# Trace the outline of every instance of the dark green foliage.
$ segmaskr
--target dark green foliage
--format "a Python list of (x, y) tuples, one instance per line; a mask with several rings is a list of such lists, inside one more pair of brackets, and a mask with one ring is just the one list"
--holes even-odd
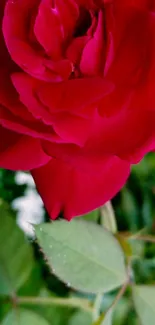
[(11, 171), (7, 170), (4, 170), (0, 169), (0, 198), (9, 203), (12, 203), (13, 200), (19, 197), (22, 197), (24, 194), (26, 188), (26, 184), (24, 185), (17, 185), (15, 182), (15, 173)]

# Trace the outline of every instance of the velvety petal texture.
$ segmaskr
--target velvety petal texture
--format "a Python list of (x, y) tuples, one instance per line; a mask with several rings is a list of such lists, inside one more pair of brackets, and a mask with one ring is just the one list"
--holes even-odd
[(58, 217), (61, 212), (67, 220), (87, 212), (100, 206), (110, 199), (119, 191), (126, 181), (132, 165), (139, 162), (147, 153), (154, 150), (155, 142), (155, 0), (0, 0), (0, 162), (0, 167), (15, 170), (28, 170), (32, 172), (38, 191), (42, 197), (50, 217), (54, 219)]
[(54, 219), (61, 213), (69, 220), (76, 215), (81, 215), (103, 204), (114, 196), (123, 185), (128, 177), (130, 169), (130, 164), (113, 156), (104, 160), (100, 169), (94, 165), (94, 169), (88, 172), (74, 167), (55, 159), (51, 160), (46, 166), (33, 170), (32, 174), (35, 182), (44, 202), (50, 216)]
[(39, 167), (45, 164), (50, 161), (50, 157), (45, 154), (38, 140), (35, 139), (28, 136), (22, 135), (20, 135), (20, 136), (15, 133), (3, 128), (4, 127), (0, 127), (0, 162), (1, 168), (3, 168), (10, 169), (10, 165), (12, 170), (24, 170), (26, 171), (38, 166)]

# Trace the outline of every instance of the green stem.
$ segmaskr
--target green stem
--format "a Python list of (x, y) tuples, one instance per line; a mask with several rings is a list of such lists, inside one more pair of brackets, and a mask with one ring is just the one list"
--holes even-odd
[(117, 223), (115, 213), (113, 209), (113, 207), (110, 201), (107, 202), (107, 203), (100, 208), (101, 218), (101, 223), (106, 229), (110, 231), (114, 234), (116, 234), (118, 230), (117, 227)]
[(121, 288), (113, 302), (111, 307), (113, 307), (114, 308), (123, 296), (129, 284), (129, 278), (128, 281), (127, 280)]
[(91, 304), (87, 299), (71, 298), (66, 298), (44, 297), (18, 297), (17, 300), (17, 304), (21, 305), (25, 304), (38, 305), (57, 305), (69, 307), (79, 308), (83, 309), (88, 312), (91, 312), (92, 314), (93, 308), (92, 309)]
[(150, 235), (142, 235), (138, 236), (131, 239), (137, 240), (146, 241), (146, 242), (155, 243), (155, 237)]
[(123, 232), (125, 233), (121, 232), (120, 234), (126, 239), (137, 240), (139, 240), (147, 242), (155, 243), (155, 236), (150, 235), (146, 234), (143, 235), (142, 232), (144, 231), (142, 228), (142, 230), (135, 234), (132, 234), (128, 232)]
[(98, 294), (96, 297), (93, 307), (93, 321), (95, 321), (99, 318), (100, 314), (101, 305), (103, 296), (103, 294)]

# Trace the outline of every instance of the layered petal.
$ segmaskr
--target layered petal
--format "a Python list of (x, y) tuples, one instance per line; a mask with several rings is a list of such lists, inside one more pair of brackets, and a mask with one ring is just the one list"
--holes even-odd
[(83, 214), (100, 206), (113, 197), (121, 188), (124, 184), (129, 174), (130, 168), (130, 164), (118, 158), (113, 156), (104, 161), (102, 168), (83, 172), (81, 170), (77, 169), (70, 165), (54, 159), (45, 166), (32, 171), (32, 175), (35, 181), (38, 190), (45, 204), (47, 210), (51, 218), (55, 219), (62, 211), (65, 218), (69, 220), (75, 216)]
[[(113, 89), (113, 85), (98, 77), (93, 78), (77, 79), (70, 80), (62, 83), (46, 83), (35, 79), (23, 73), (17, 73), (12, 75), (12, 80), (14, 85), (20, 96), (20, 101), (27, 107), (28, 111), (32, 113), (35, 119), (42, 121), (49, 126), (51, 125), (55, 131), (60, 137), (64, 143), (74, 143), (79, 145), (83, 145), (89, 137), (94, 123), (94, 115), (96, 111), (96, 106), (99, 100), (105, 96), (109, 92)], [(91, 97), (89, 96), (91, 91)]]
[(1, 26), (2, 24), (3, 17), (5, 4), (6, 4), (6, 0), (1, 0), (0, 3), (0, 69), (5, 66), (10, 69), (11, 69), (13, 65), (14, 66), (13, 62), (10, 57), (6, 47), (5, 44), (3, 35)]
[[(40, 115), (39, 106), (38, 102), (36, 106), (35, 97), (32, 102), (30, 90), (28, 95), (28, 89), (31, 89), (31, 83), (28, 84), (28, 88), (22, 83), (22, 79), (20, 79), (20, 86), (25, 95), (25, 99), (30, 103), (29, 111), (26, 106), (22, 104), (22, 93), (21, 95), (21, 99), (18, 95), (11, 81), (10, 71), (9, 71), (8, 67), (2, 67), (0, 70), (0, 125), (6, 128), (19, 133), (28, 135), (37, 138), (41, 138), (61, 142), (60, 138), (55, 132), (51, 125), (50, 126), (46, 125), (39, 119)], [(38, 109), (38, 115), (39, 115), (38, 119), (32, 115), (33, 111), (31, 108)]]
[(82, 148), (69, 144), (56, 144), (45, 141), (43, 145), (45, 152), (50, 155), (69, 163), (73, 164), (75, 168), (79, 168), (84, 170), (88, 170), (93, 167), (93, 168), (100, 167), (103, 161), (104, 155), (115, 155), (132, 163), (137, 163), (146, 153), (150, 151), (150, 147), (152, 142), (155, 137), (155, 112), (151, 110), (141, 110), (141, 104), (138, 109), (124, 110), (112, 117), (108, 118), (101, 118), (97, 113), (94, 119), (94, 124), (88, 140)]
[(39, 140), (31, 138), (31, 137), (19, 135), (17, 133), (13, 132), (10, 131), (0, 126), (0, 168), (4, 168), (14, 170), (31, 170), (31, 169), (39, 167), (45, 164), (50, 161), (51, 158), (45, 154), (43, 150), (39, 141)]
[(80, 68), (81, 72), (85, 75), (103, 75), (103, 73), (105, 61), (106, 48), (105, 47), (105, 25), (106, 25), (103, 11), (100, 11), (99, 14), (97, 27), (93, 37), (88, 42), (85, 46), (83, 51), (81, 60), (80, 64)]
[(148, 9), (150, 11), (155, 12), (155, 1), (153, 0), (117, 0), (117, 3), (120, 4), (130, 6), (134, 6), (145, 10)]
[(58, 84), (54, 83), (46, 84), (38, 90), (38, 96), (40, 100), (45, 106), (49, 107), (51, 113), (60, 111), (64, 111), (76, 114), (77, 115), (81, 115), (84, 111), (88, 117), (90, 113), (89, 109), (90, 105), (95, 104), (101, 99), (113, 90), (114, 87), (112, 83), (111, 83), (106, 80), (99, 77), (92, 78), (86, 78), (72, 79)]
[(126, 87), (134, 88), (146, 78), (148, 73), (151, 69), (152, 59), (154, 57), (154, 53), (152, 52), (152, 48), (154, 41), (154, 29), (151, 23), (151, 17), (149, 12), (140, 9), (136, 7), (130, 6), (131, 5), (126, 6), (125, 3), (120, 5), (116, 1), (115, 9), (115, 13), (114, 17), (115, 23), (113, 28), (114, 50), (114, 58), (108, 72), (108, 78), (114, 81), (117, 86), (121, 85), (122, 86), (126, 85)]
[(38, 0), (24, 2), (26, 1), (8, 1), (6, 5), (4, 14), (3, 23), (3, 32), (6, 44), (9, 52), (13, 60), (25, 71), (29, 74), (39, 79), (49, 81), (55, 81), (57, 82), (62, 80), (68, 78), (72, 71), (72, 67), (71, 63), (67, 60), (62, 59), (58, 62), (56, 62), (50, 58), (46, 58), (43, 52), (40, 44), (36, 42), (31, 42), (29, 35), (31, 31), (31, 18), (33, 15), (37, 5), (40, 5)]
[[(57, 11), (51, 6), (52, 2), (48, 0), (45, 0), (41, 1), (39, 6), (38, 13), (35, 20), (34, 29), (35, 34), (39, 42), (44, 48), (47, 54), (51, 55), (54, 58), (59, 58), (63, 55), (62, 54), (63, 34), (61, 26), (61, 22), (58, 15)], [(47, 32), (47, 30), (50, 30), (50, 33)]]

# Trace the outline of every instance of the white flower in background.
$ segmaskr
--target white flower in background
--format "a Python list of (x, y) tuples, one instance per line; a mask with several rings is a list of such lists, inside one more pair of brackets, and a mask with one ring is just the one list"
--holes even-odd
[(40, 197), (37, 193), (35, 189), (35, 185), (33, 179), (30, 174), (29, 174), (22, 172), (17, 172), (16, 175), (16, 184), (22, 185), (23, 184), (27, 184), (27, 188), (25, 192), (24, 196), (21, 197), (14, 200), (12, 204), (12, 207), (17, 210), (17, 222), (21, 229), (22, 228), (25, 233), (30, 236), (34, 236), (33, 224), (38, 224), (44, 221), (44, 212), (43, 203)]

